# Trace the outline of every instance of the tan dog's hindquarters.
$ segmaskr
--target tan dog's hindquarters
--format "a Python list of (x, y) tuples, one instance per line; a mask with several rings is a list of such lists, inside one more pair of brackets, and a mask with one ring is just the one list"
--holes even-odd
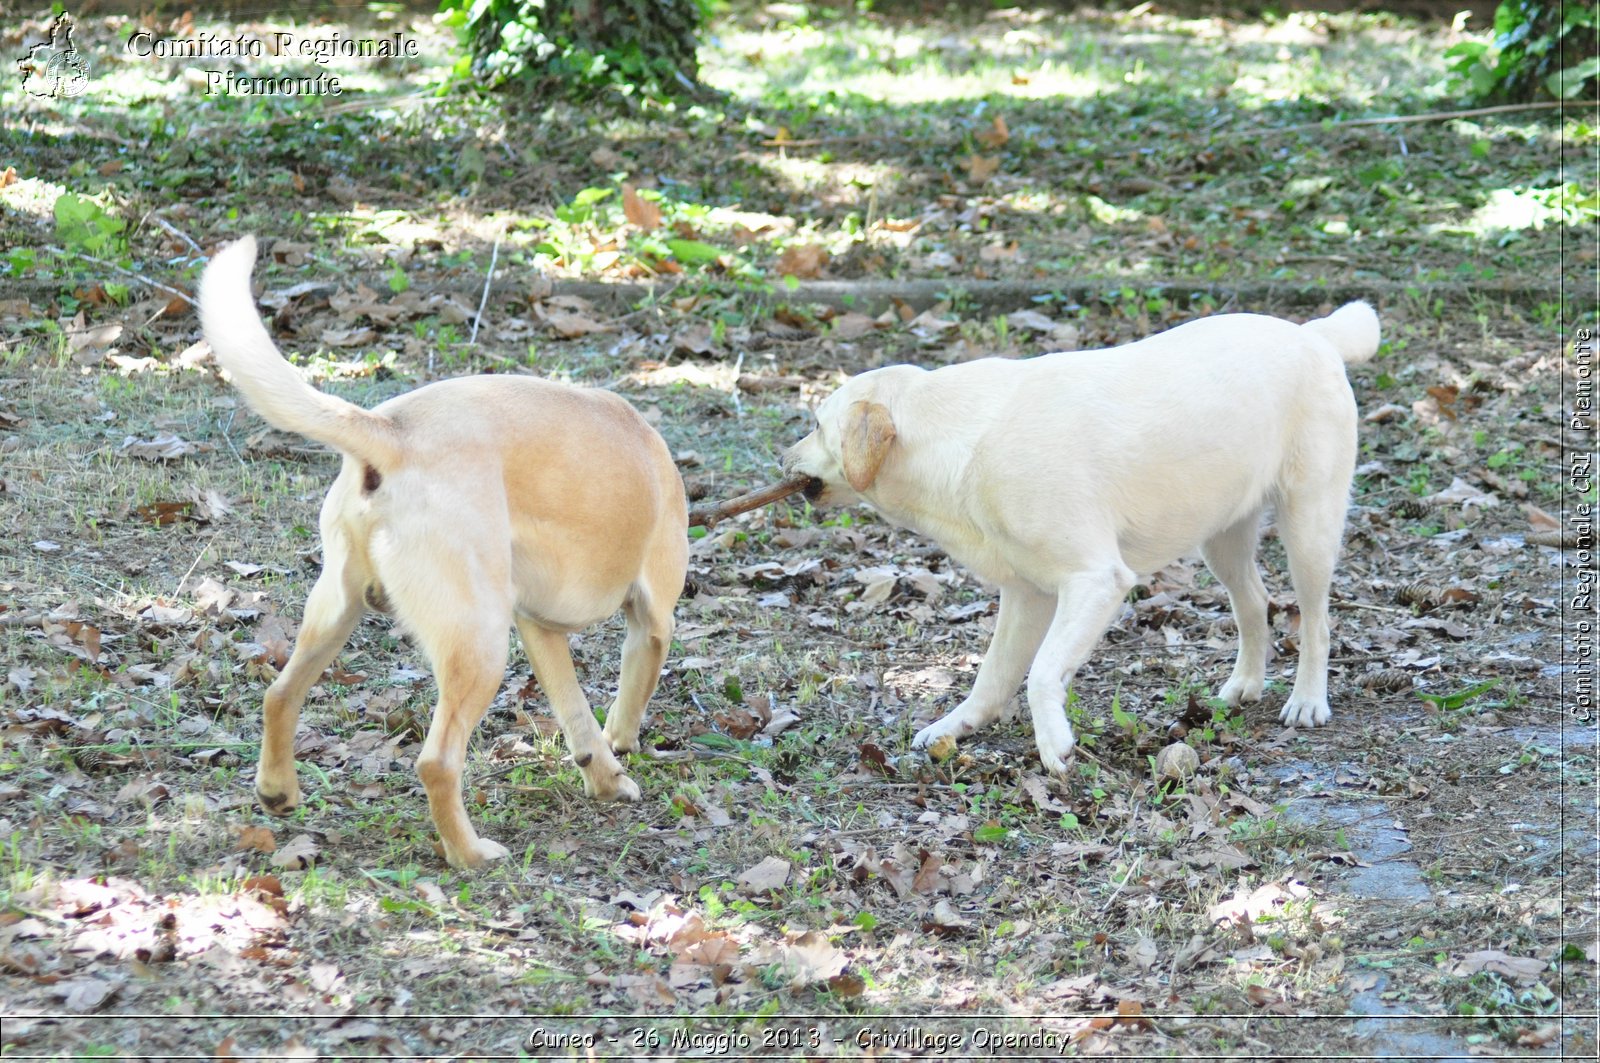
[[(202, 279), (200, 305), (206, 339), (251, 406), (271, 423), (339, 449), (345, 461), (321, 508), (324, 569), (312, 589), (291, 660), (266, 693), (263, 741), (255, 785), (264, 808), (283, 815), (300, 801), (293, 756), (294, 736), (305, 695), (341, 649), (368, 606), (390, 611), (426, 653), (435, 671), (439, 697), (417, 766), (447, 860), (465, 868), (507, 855), (500, 843), (476, 835), (460, 793), (468, 738), (505, 678), (508, 628), (515, 625), (590, 794), (595, 798), (637, 800), (641, 793), (615, 756), (637, 748), (640, 723), (671, 643), (673, 607), (682, 588), (687, 564), (686, 509), (681, 480), (663, 439), (625, 401), (614, 395), (518, 376), (468, 377), (434, 383), (366, 410), (314, 390), (278, 353), (256, 313), (249, 282), (255, 242), (247, 237), (216, 254)], [(601, 731), (575, 675), (566, 637), (620, 610), (627, 621), (618, 696)]]
[(1261, 698), (1270, 643), (1266, 592), (1255, 563), (1260, 518), (1274, 507), (1301, 613), (1301, 644), (1293, 689), (1280, 714), (1286, 724), (1311, 727), (1327, 722), (1328, 590), (1339, 549), (1356, 449), (1356, 409), (1343, 364), (1368, 360), (1379, 345), (1378, 321), (1370, 307), (1357, 302), (1305, 326), (1255, 314), (1209, 317), (1120, 348), (1016, 360), (987, 359), (938, 369), (893, 366), (855, 376), (820, 405), (816, 430), (785, 453), (785, 471), (822, 480), (818, 503), (863, 500), (890, 520), (935, 539), (953, 558), (1001, 589), (996, 631), (969, 696), (950, 713), (914, 736), (918, 747), (944, 735), (961, 737), (995, 720), (1023, 681), (1040, 755), (1048, 770), (1063, 772), (1075, 740), (1064, 712), (1066, 690), (1139, 577), (1197, 549), (1227, 590), (1240, 633), (1240, 656), (1218, 694), (1232, 705)]

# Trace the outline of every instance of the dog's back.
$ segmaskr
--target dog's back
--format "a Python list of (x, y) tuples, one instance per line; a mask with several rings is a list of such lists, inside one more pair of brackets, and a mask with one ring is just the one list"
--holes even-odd
[[(1057, 523), (1087, 514), (1117, 514), (1117, 536), (1132, 567), (1148, 572), (1282, 495), (1286, 488), (1309, 477), (1347, 478), (1355, 456), (1357, 412), (1344, 364), (1369, 359), (1377, 346), (1377, 316), (1362, 302), (1306, 326), (1263, 315), (1232, 314), (1205, 318), (1118, 348), (1057, 353), (1019, 361), (988, 359), (904, 377), (905, 397), (889, 400), (906, 447), (901, 457), (908, 481), (922, 486), (959, 481), (957, 511), (981, 515), (962, 533), (945, 531), (946, 546), (983, 572), (977, 554), (992, 552), (994, 535), (1054, 540)], [(916, 527), (945, 526), (949, 512), (929, 512), (906, 492)]]

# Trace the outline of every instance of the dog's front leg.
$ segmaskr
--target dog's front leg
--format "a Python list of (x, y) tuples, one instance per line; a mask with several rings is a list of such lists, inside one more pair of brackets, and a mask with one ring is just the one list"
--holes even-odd
[(945, 735), (960, 739), (997, 720), (1011, 698), (1015, 694), (1036, 654), (1055, 609), (1055, 598), (1027, 585), (1002, 587), (995, 633), (979, 669), (972, 691), (956, 708), (936, 722), (920, 730), (911, 741), (914, 748), (923, 748)]
[(596, 799), (638, 801), (642, 795), (637, 783), (628, 777), (603, 736), (575, 674), (565, 633), (546, 629), (519, 616), (517, 626), (537, 679), (549, 699), (570, 751), (584, 779), (585, 793)]
[(1117, 558), (1094, 570), (1076, 573), (1063, 582), (1054, 617), (1028, 675), (1027, 694), (1038, 750), (1045, 769), (1056, 774), (1064, 774), (1076, 739), (1064, 712), (1067, 687), (1118, 612), (1137, 577)]

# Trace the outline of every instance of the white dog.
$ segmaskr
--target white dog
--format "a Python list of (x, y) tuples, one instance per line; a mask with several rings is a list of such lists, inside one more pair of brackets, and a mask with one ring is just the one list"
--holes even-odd
[(942, 736), (962, 737), (997, 719), (1023, 678), (1041, 760), (1049, 771), (1063, 773), (1075, 740), (1064, 710), (1066, 689), (1120, 608), (1137, 578), (1197, 549), (1228, 592), (1241, 639), (1237, 662), (1218, 695), (1232, 706), (1261, 698), (1270, 643), (1266, 593), (1254, 560), (1263, 509), (1274, 506), (1301, 612), (1301, 643), (1293, 690), (1280, 714), (1286, 725), (1317, 726), (1330, 719), (1326, 675), (1329, 650), (1328, 594), (1340, 546), (1356, 450), (1357, 409), (1343, 366), (1368, 360), (1379, 346), (1379, 319), (1359, 301), (1303, 326), (1256, 314), (1205, 318), (1123, 347), (1018, 360), (986, 359), (930, 371), (900, 364), (854, 376), (818, 408), (816, 430), (785, 452), (785, 471), (816, 478), (808, 494), (816, 503), (863, 501), (893, 522), (928, 536), (977, 575), (1001, 588), (996, 632), (967, 699), (913, 738), (919, 748)]

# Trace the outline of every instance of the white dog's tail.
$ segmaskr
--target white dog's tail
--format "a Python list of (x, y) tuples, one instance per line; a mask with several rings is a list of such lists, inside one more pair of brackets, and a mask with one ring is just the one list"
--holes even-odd
[(1328, 317), (1307, 322), (1304, 327), (1311, 329), (1329, 341), (1346, 364), (1358, 364), (1368, 361), (1377, 351), (1380, 341), (1380, 327), (1378, 317), (1370, 305), (1362, 301), (1347, 303)]
[(274, 426), (331, 446), (384, 473), (396, 466), (400, 452), (400, 440), (393, 421), (315, 389), (279, 353), (256, 310), (250, 279), (256, 252), (255, 238), (247, 236), (231, 244), (213, 256), (200, 281), (199, 309), (204, 335), (216, 356), (253, 409)]

